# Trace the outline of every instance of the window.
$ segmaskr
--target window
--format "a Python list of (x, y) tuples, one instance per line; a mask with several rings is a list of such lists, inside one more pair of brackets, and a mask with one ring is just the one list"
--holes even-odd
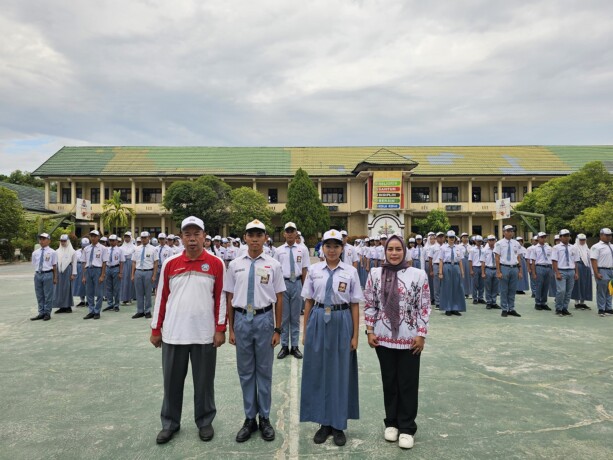
[(475, 235), (482, 235), (482, 226), (480, 225), (476, 225), (472, 227), (472, 234)]
[(62, 188), (61, 191), (61, 203), (63, 204), (67, 204), (71, 203), (71, 189), (69, 188)]
[(480, 203), (481, 201), (481, 187), (473, 187), (472, 190), (472, 202), (475, 203)]
[(79, 198), (83, 198), (83, 194), (82, 189), (81, 187), (77, 187), (76, 190), (76, 197)]
[(420, 230), (420, 227), (416, 226), (411, 226), (411, 232), (417, 234), (419, 234)]
[(161, 188), (143, 188), (143, 203), (162, 203), (162, 195)]
[(459, 198), (458, 187), (442, 187), (442, 202), (450, 202), (455, 203), (459, 201)]
[(120, 198), (123, 203), (131, 202), (131, 188), (118, 188), (113, 190), (115, 191), (113, 192), (120, 192)]
[(369, 208), (369, 197), (368, 188), (368, 184), (367, 181), (364, 185), (364, 208)]
[[(529, 187), (525, 186), (523, 188), (523, 193), (525, 196), (528, 192), (528, 188)], [(533, 185), (532, 188), (533, 193), (538, 187), (538, 185)]]
[(345, 203), (344, 189), (342, 188), (322, 188), (322, 203)]
[(96, 187), (97, 188), (92, 188), (90, 192), (91, 194), (91, 202), (94, 203), (100, 203), (100, 189)]
[(278, 189), (274, 188), (276, 189), (268, 189), (268, 202), (271, 203), (278, 203)]
[(459, 238), (460, 233), (459, 228), (460, 227), (456, 225), (452, 225), (451, 224), (450, 229), (454, 231), (458, 237)]
[[(502, 190), (502, 199), (510, 198), (511, 202), (515, 202), (516, 200), (516, 187), (503, 187)], [(498, 200), (498, 191), (497, 187), (494, 187), (494, 200)]]
[(411, 187), (411, 202), (422, 203), (430, 202), (430, 187)]

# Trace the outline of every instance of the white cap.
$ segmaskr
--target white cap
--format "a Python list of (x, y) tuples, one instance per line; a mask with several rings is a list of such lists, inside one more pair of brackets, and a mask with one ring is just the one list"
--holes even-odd
[(333, 229), (328, 231), (324, 233), (323, 237), (323, 241), (329, 240), (331, 239), (336, 240), (342, 243), (342, 237), (341, 233)]
[(147, 231), (142, 231), (140, 234), (140, 236), (141, 238), (146, 237), (150, 237), (150, 233)]
[(435, 234), (435, 232), (428, 232), (427, 236), (434, 236)]
[(221, 236), (217, 235), (212, 239), (215, 241), (221, 241)]
[(613, 234), (610, 228), (603, 228), (600, 230), (600, 234), (609, 235)]
[(109, 240), (116, 240), (118, 239), (116, 234), (113, 234), (109, 236), (108, 239)]
[(384, 234), (380, 236), (380, 239), (386, 239), (389, 237), (385, 234)]
[(496, 237), (495, 236), (490, 234), (489, 236), (488, 234), (487, 240), (496, 240)]
[(222, 237), (222, 243), (228, 243), (228, 239), (224, 237), (223, 239)]
[(570, 235), (570, 231), (567, 229), (562, 229), (561, 231), (560, 229), (559, 236), (561, 236)]
[(468, 233), (464, 232), (460, 235), (461, 237), (468, 236), (469, 236)]
[(105, 242), (108, 241), (108, 238), (105, 236), (101, 237), (100, 240), (101, 242)]
[(286, 230), (290, 228), (297, 229), (297, 227), (295, 223), (293, 222), (287, 222), (284, 227), (284, 230)]
[(265, 232), (266, 231), (266, 227), (264, 223), (263, 223), (257, 219), (255, 219), (247, 224), (246, 227), (246, 231), (253, 230), (261, 230)]
[(376, 235), (373, 239), (376, 241), (380, 241), (381, 239), (382, 238), (378, 235)]
[(538, 235), (533, 235), (532, 240), (534, 241), (538, 239)]
[(519, 236), (517, 236), (516, 239), (518, 241), (523, 241), (523, 237)]
[(547, 235), (547, 233), (545, 232), (539, 232), (537, 235), (537, 237), (546, 237)]
[(212, 240), (212, 237), (210, 235), (206, 235), (205, 239)]
[(126, 231), (128, 232), (125, 232), (123, 236), (125, 237), (126, 236), (130, 236), (131, 238), (132, 234), (130, 231)]
[(162, 232), (163, 233), (159, 233), (157, 238), (160, 239), (165, 239), (167, 235), (166, 234)]
[(340, 232), (342, 236), (348, 236), (348, 234), (346, 230), (341, 230), (341, 232)]
[(475, 241), (481, 241), (481, 242), (483, 241), (483, 237), (480, 235), (476, 235), (475, 237)]
[(585, 240), (587, 239), (585, 234), (581, 233), (577, 235), (577, 239), (580, 240)]
[(60, 238), (60, 241), (68, 241), (69, 239), (68, 235), (66, 234), (62, 234)]
[(422, 235), (418, 234), (417, 234), (415, 238), (416, 240), (419, 239), (423, 239)]
[(554, 240), (560, 239), (559, 238), (559, 234), (555, 234), (557, 235), (554, 235)]
[(154, 246), (156, 246), (158, 243), (157, 237), (156, 239), (155, 237), (151, 239), (151, 244)]
[(100, 232), (96, 230), (92, 230), (88, 233), (91, 235), (93, 235), (100, 236)]
[(455, 238), (456, 236), (456, 235), (455, 231), (451, 230), (450, 229), (447, 233), (447, 237), (451, 237)]
[(409, 238), (409, 243), (412, 243), (410, 242), (414, 243), (416, 242), (415, 238)]
[(141, 237), (137, 237), (136, 240), (136, 242), (141, 242)]
[(370, 240), (370, 238), (366, 237), (365, 236), (364, 242), (369, 242)]
[(173, 234), (168, 234), (167, 239), (174, 239), (175, 235)]
[(181, 230), (185, 229), (188, 226), (195, 226), (203, 230), (205, 229), (204, 223), (200, 218), (193, 216), (189, 216), (183, 220), (181, 224)]
[(506, 231), (514, 231), (514, 227), (511, 225), (507, 225), (505, 226), (504, 226), (503, 230)]
[(299, 231), (297, 231), (298, 236), (301, 236), (303, 234)]
[(437, 238), (439, 236), (443, 236), (446, 235), (442, 232), (437, 232), (436, 234)]
[(84, 247), (89, 245), (90, 243), (88, 239), (86, 238), (82, 238), (81, 241), (81, 246)]
[(173, 241), (174, 240), (176, 241), (181, 239), (182, 238), (178, 235), (174, 235), (173, 237)]

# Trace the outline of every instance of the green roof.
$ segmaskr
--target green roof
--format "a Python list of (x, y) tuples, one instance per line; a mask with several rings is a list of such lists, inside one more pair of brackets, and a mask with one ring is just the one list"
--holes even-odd
[[(12, 183), (0, 182), (0, 187), (4, 187), (16, 192), (23, 207), (26, 211), (47, 213), (51, 213), (54, 211), (50, 211), (45, 208), (45, 202), (44, 189), (36, 187), (13, 184)], [(50, 191), (50, 199), (55, 202), (56, 196), (56, 192)]]
[(355, 168), (362, 163), (394, 167), (409, 166), (414, 176), (486, 176), (539, 175), (548, 176), (565, 175), (577, 170), (587, 162), (598, 160), (605, 162), (609, 170), (613, 173), (613, 146), (484, 146), (438, 147), (377, 146), (373, 147), (63, 147), (31, 174), (44, 177), (89, 176), (97, 177), (112, 176), (186, 176), (191, 177), (207, 174), (222, 176), (252, 176), (291, 177), (298, 168), (303, 168), (312, 176), (353, 176)]

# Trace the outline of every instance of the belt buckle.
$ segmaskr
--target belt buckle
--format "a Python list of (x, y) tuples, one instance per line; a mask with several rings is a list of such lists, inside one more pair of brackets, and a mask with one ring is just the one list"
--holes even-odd
[(293, 282), (295, 282), (297, 278), (296, 277), (295, 275), (291, 275), (290, 277), (290, 281)]
[(253, 305), (249, 305), (251, 304), (247, 305), (247, 319), (248, 321), (252, 321), (254, 316), (254, 310)]
[(330, 321), (331, 317), (332, 306), (326, 305), (324, 308), (324, 322), (327, 323)]

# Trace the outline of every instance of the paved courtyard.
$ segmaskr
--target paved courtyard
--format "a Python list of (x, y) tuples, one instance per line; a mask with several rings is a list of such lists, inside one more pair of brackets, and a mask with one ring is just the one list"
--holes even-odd
[(496, 458), (609, 459), (613, 450), (613, 317), (599, 318), (594, 310), (573, 312), (574, 316), (561, 318), (549, 312), (534, 311), (531, 296), (518, 296), (518, 309), (523, 318), (501, 318), (499, 311), (486, 311), (483, 305), (468, 305), (468, 312), (459, 319), (433, 312), (422, 363), (419, 415), (415, 449), (406, 452), (383, 440), (383, 399), (377, 358), (361, 333), (359, 351), (361, 419), (349, 422), (347, 446), (338, 449), (331, 440), (318, 447), (311, 441), (317, 426), (299, 423), (300, 362), (291, 357), (275, 362), (272, 419), (278, 438), (270, 444), (256, 437), (241, 445), (233, 440), (244, 419), (233, 346), (226, 344), (219, 350), (216, 383), (217, 416), (214, 422), (215, 437), (211, 443), (200, 442), (193, 418), (191, 373), (187, 379), (181, 432), (167, 445), (155, 445), (162, 395), (161, 353), (149, 343), (149, 320), (130, 318), (136, 306), (123, 307), (120, 312), (103, 313), (101, 320), (82, 321), (86, 309), (80, 308), (71, 314), (53, 315), (51, 322), (28, 321), (36, 312), (31, 268), (28, 264), (0, 265), (0, 414), (0, 459), (88, 459), (215, 458), (219, 459), (398, 458), (492, 459)]

